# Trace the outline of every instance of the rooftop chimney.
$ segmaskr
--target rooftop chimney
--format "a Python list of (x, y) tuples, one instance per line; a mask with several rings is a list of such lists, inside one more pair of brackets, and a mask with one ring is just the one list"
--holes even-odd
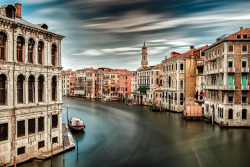
[(194, 46), (190, 46), (190, 49), (194, 49)]
[(17, 18), (21, 18), (21, 9), (22, 5), (19, 3), (15, 3), (16, 11), (16, 16)]
[(244, 30), (243, 29), (243, 27), (240, 27), (240, 31)]

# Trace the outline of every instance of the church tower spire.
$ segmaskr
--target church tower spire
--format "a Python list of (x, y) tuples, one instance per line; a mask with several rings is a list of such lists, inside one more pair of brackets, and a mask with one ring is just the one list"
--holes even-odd
[(142, 48), (142, 59), (141, 64), (142, 68), (143, 68), (147, 67), (148, 63), (147, 56), (148, 55), (147, 52), (147, 48), (145, 44), (145, 41), (144, 44)]

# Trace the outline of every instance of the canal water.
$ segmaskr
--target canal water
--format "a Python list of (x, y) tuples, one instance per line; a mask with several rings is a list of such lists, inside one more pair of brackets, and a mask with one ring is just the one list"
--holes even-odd
[[(86, 125), (85, 133), (73, 133), (74, 139), (78, 138), (79, 148), (78, 156), (76, 149), (66, 153), (64, 163), (62, 154), (53, 157), (53, 166), (56, 167), (148, 167), (220, 167), (250, 167), (250, 129), (220, 129), (216, 124), (214, 127), (201, 121), (186, 121), (182, 119), (182, 115), (166, 112), (158, 113), (150, 112), (148, 107), (134, 106), (128, 106), (124, 104), (116, 102), (104, 102), (100, 100), (90, 100), (79, 98), (63, 98), (63, 121), (66, 122), (66, 111), (67, 105), (70, 105), (70, 117), (75, 116), (81, 118)], [(41, 162), (31, 162), (23, 164), (22, 167), (47, 167), (51, 166), (51, 159)]]

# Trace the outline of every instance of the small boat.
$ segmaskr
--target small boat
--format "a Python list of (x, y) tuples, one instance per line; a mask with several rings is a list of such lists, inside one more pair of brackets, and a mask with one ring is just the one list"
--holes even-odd
[(84, 129), (86, 127), (81, 119), (76, 117), (71, 118), (71, 120), (69, 120), (69, 106), (68, 104), (67, 111), (67, 119), (69, 128), (73, 130), (80, 131)]
[(83, 130), (85, 127), (85, 125), (84, 125), (82, 120), (76, 117), (72, 117), (74, 118), (71, 118), (71, 121), (70, 119), (68, 123), (70, 128), (77, 131)]

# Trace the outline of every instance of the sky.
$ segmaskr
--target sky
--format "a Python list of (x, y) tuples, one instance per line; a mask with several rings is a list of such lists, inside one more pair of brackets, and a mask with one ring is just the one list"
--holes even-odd
[(141, 49), (145, 41), (148, 49), (148, 61), (149, 65), (155, 65), (160, 63), (174, 51), (181, 53), (188, 51), (191, 45), (196, 48), (214, 43), (217, 38), (225, 34), (231, 34), (240, 30), (240, 27), (246, 28), (250, 28), (250, 0), (146, 0), (1, 0), (0, 5), (7, 4), (22, 3), (22, 18), (34, 24), (45, 23), (49, 26), (49, 30), (55, 33), (65, 36), (62, 42), (62, 64), (65, 69), (80, 69), (88, 67), (92, 67), (96, 68), (100, 67), (119, 68), (135, 70), (141, 66)]

